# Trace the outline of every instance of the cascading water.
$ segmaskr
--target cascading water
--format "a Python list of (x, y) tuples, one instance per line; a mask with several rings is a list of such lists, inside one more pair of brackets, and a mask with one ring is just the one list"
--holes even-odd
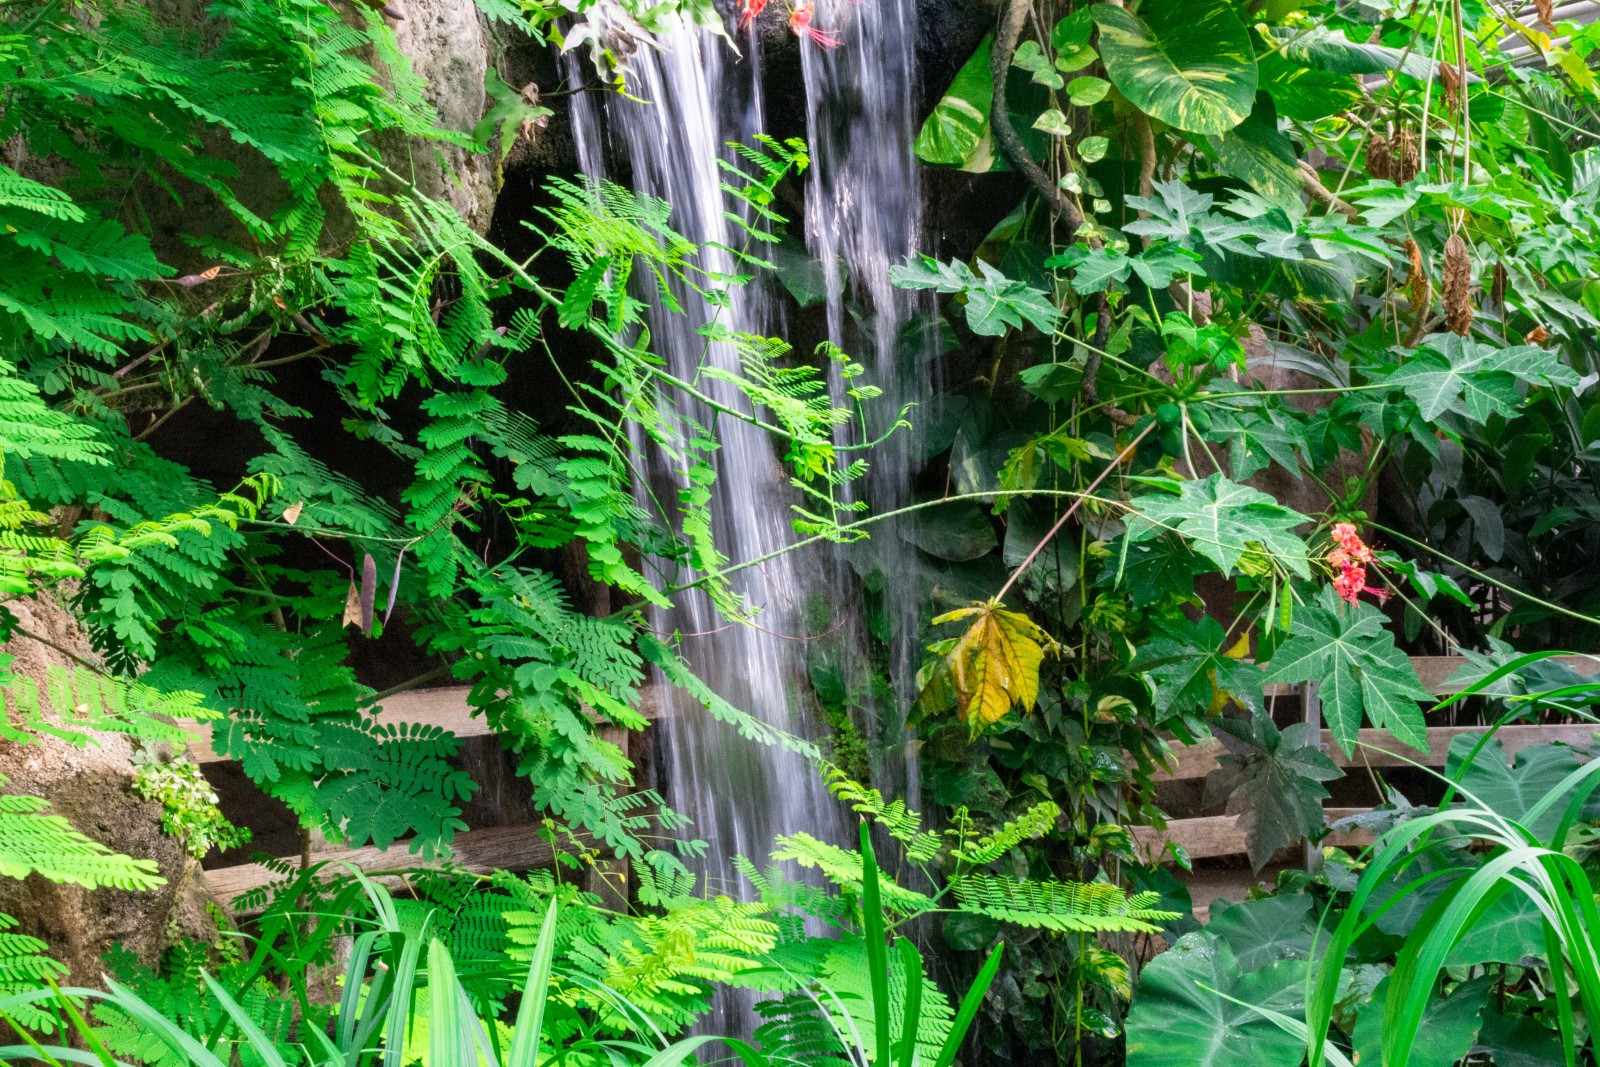
[[(814, 162), (807, 187), (806, 234), (809, 250), (821, 262), (826, 280), (829, 338), (871, 367), (870, 380), (885, 391), (877, 407), (887, 418), (928, 396), (929, 345), (913, 328), (933, 319), (930, 295), (896, 288), (889, 270), (920, 250), (923, 218), (919, 167), (913, 151), (916, 98), (915, 0), (818, 0), (817, 21), (836, 30), (844, 44), (834, 49), (801, 46), (808, 133)], [(875, 740), (886, 756), (876, 768), (890, 793), (903, 795), (912, 808), (921, 808), (916, 748), (903, 719), (913, 697), (918, 657), (918, 576), (901, 562), (900, 526), (890, 521), (875, 527), (869, 552), (886, 579), (881, 599), (889, 616), (890, 678), (896, 699), (877, 725)], [(872, 451), (866, 490), (874, 511), (881, 514), (909, 502), (911, 476), (920, 457), (917, 433), (899, 431)]]
[[(844, 28), (846, 43), (835, 52), (801, 41), (813, 169), (807, 188), (807, 239), (827, 276), (829, 337), (871, 365), (888, 416), (923, 395), (923, 348), (902, 338), (919, 309), (917, 297), (891, 285), (888, 270), (916, 250), (922, 222), (917, 167), (912, 155), (914, 42), (911, 0), (825, 0), (818, 22)], [(757, 40), (751, 33), (743, 62), (713, 34), (685, 26), (660, 38), (661, 49), (641, 50), (629, 64), (630, 89), (638, 100), (609, 96), (603, 112), (581, 93), (573, 100), (572, 121), (582, 167), (593, 178), (605, 177), (603, 136), (628, 160), (634, 191), (669, 202), (672, 227), (702, 247), (709, 271), (735, 273), (724, 247), (735, 240), (717, 159), (731, 157), (726, 145), (763, 131)], [(805, 831), (825, 840), (843, 841), (845, 823), (814, 770), (795, 754), (746, 741), (671, 686), (663, 731), (665, 790), (670, 804), (695, 821), (693, 833), (711, 846), (703, 868), (712, 879), (728, 876), (733, 855), (763, 860), (777, 834)], [(792, 552), (736, 574), (735, 587), (759, 611), (758, 626), (728, 625), (702, 593), (679, 595), (675, 609), (654, 615), (657, 631), (684, 633), (683, 653), (693, 671), (727, 701), (790, 734), (815, 738), (806, 689), (803, 606), (807, 596), (847, 587), (838, 556)], [(681, 414), (714, 429), (719, 440), (712, 506), (717, 544), (732, 561), (756, 559), (792, 542), (790, 491), (771, 437), (747, 423), (692, 405)], [(652, 293), (648, 317), (653, 347), (675, 376), (695, 382), (721, 404), (748, 407), (732, 388), (701, 375), (705, 365), (737, 371), (737, 355), (729, 346), (707, 342), (699, 327), (715, 319), (737, 331), (772, 333), (779, 311), (759, 283), (736, 288), (721, 308), (684, 286), (673, 293), (686, 314), (668, 311)], [(880, 511), (906, 501), (916, 442), (903, 432), (875, 454), (867, 493)], [(896, 583), (883, 598), (897, 610), (892, 671), (903, 708), (915, 668), (916, 597)], [(642, 502), (675, 499), (689, 473), (639, 438), (648, 465), (638, 491)], [(878, 741), (905, 754), (881, 767), (892, 787), (915, 800), (916, 760), (899, 718), (878, 729)], [(725, 1000), (711, 1030), (745, 1033), (750, 1025), (749, 1003)], [(894, 559), (895, 530), (879, 530), (887, 564)], [(856, 329), (848, 329), (846, 307), (856, 310)]]
[[(737, 243), (717, 159), (730, 157), (728, 141), (749, 141), (762, 127), (759, 93), (748, 63), (735, 66), (727, 43), (700, 29), (684, 27), (661, 37), (661, 49), (639, 53), (630, 65), (630, 89), (640, 100), (612, 97), (606, 105), (605, 128), (630, 162), (634, 191), (669, 202), (672, 227), (702, 247), (703, 268), (726, 276), (737, 272), (725, 248)], [(815, 770), (798, 754), (745, 740), (675, 688), (662, 686), (669, 693), (663, 732), (666, 792), (671, 805), (694, 821), (693, 833), (710, 845), (704, 868), (712, 879), (732, 877), (731, 858), (742, 854), (763, 865), (777, 834), (805, 831), (825, 840), (842, 840), (844, 823)], [(693, 671), (726, 701), (781, 730), (803, 737), (815, 737), (804, 697), (804, 644), (798, 641), (803, 597), (816, 587), (813, 558), (792, 552), (733, 575), (735, 588), (758, 613), (757, 626), (730, 624), (719, 616), (709, 598), (697, 592), (681, 594), (673, 611), (657, 613), (652, 623), (659, 632), (684, 634), (683, 653)], [(711, 508), (718, 547), (734, 562), (762, 557), (793, 542), (788, 478), (765, 431), (693, 403), (682, 414), (713, 430), (719, 442)], [(680, 380), (693, 381), (719, 403), (744, 410), (750, 405), (729, 385), (703, 376), (705, 366), (738, 372), (738, 356), (731, 346), (709, 342), (698, 330), (714, 320), (739, 332), (769, 333), (775, 310), (759, 283), (733, 288), (721, 308), (684, 285), (674, 291), (684, 313), (669, 311), (654, 295), (648, 317), (653, 349)], [(675, 500), (690, 475), (659, 450), (635, 440), (650, 465), (640, 499)], [(603, 177), (596, 108), (574, 107), (573, 120), (584, 167), (591, 177)]]

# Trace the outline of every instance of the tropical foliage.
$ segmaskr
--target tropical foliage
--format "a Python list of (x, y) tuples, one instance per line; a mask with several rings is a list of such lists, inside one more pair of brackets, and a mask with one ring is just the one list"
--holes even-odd
[[(1543, 650), (1594, 651), (1600, 625), (1597, 366), (1600, 89), (1587, 63), (1600, 31), (1478, 0), (1001, 2), (994, 25), (934, 95), (912, 148), (926, 167), (965, 172), (968, 233), (855, 284), (814, 352), (713, 319), (688, 325), (735, 362), (679, 375), (655, 347), (653, 318), (728, 307), (743, 286), (797, 298), (769, 318), (806, 337), (819, 276), (787, 211), (813, 159), (802, 139), (761, 133), (717, 162), (732, 246), (691, 231), (694, 213), (606, 180), (540, 171), (528, 215), (484, 232), (452, 205), (453, 160), (487, 158), (496, 177), (554, 114), (491, 65), (480, 123), (448, 129), (403, 48), (396, 4), (221, 0), (175, 13), (121, 0), (15, 0), (0, 7), (0, 241), (0, 631), (32, 640), (23, 600), (64, 606), (88, 643), (42, 677), (5, 674), (2, 737), (16, 746), (127, 734), (138, 749), (135, 783), (194, 861), (244, 843), (173, 723), (208, 723), (212, 747), (291, 813), (308, 852), (202, 942), (178, 941), (157, 960), (113, 950), (103, 988), (66, 987), (49, 947), (0, 915), (0, 1009), (22, 1040), (0, 1055), (93, 1064), (632, 1063), (937, 1064), (1000, 1062), (1514, 1064), (1591, 1062), (1600, 1001), (1593, 745), (1523, 746), (1512, 763), (1493, 728), (1456, 735), (1438, 781), (1416, 768), (1344, 777), (1378, 748), (1393, 767), (1433, 744), (1430, 726), (1591, 720), (1600, 689)], [(714, 871), (693, 826), (647, 788), (619, 736), (649, 731), (649, 686), (669, 686), (747, 741), (804, 755), (861, 828), (852, 841), (792, 828)], [(799, 636), (827, 737), (796, 736), (729, 702), (690, 667), (686, 636), (653, 627), (684, 596), (704, 597), (729, 628), (759, 621), (732, 574), (819, 543), (830, 550)], [(455, 682), (514, 763), (555, 847), (554, 870), (470, 873), (448, 863), (476, 787), (448, 730), (379, 720), (385, 698)], [(476, 0), (494, 33), (585, 58), (605, 92), (643, 93), (631, 57), (688, 23), (729, 35), (714, 4)], [(128, 891), (161, 884), (153, 862), (108, 850), (32, 796), (0, 796), (0, 875)], [(1238, 821), (1252, 868), (1277, 882), (1196, 916), (1167, 770), (1176, 746), (1219, 746), (1204, 802)], [(731, 559), (712, 509), (732, 422), (770, 439), (791, 499), (792, 548)], [(898, 410), (846, 348), (877, 328), (864, 296), (918, 292), (914, 374), (940, 383), (924, 405)], [(312, 837), (395, 850), (395, 880), (309, 863)], [(799, 0), (787, 12), (807, 70), (852, 42)], [(1441, 704), (1412, 663), (1426, 653), (1464, 661)], [(1382, 805), (1329, 828), (1322, 802), (1369, 788)], [(587, 891), (597, 863), (631, 869), (620, 899)], [(885, 506), (875, 462), (911, 489)], [(664, 460), (682, 480), (662, 494), (646, 472)]]

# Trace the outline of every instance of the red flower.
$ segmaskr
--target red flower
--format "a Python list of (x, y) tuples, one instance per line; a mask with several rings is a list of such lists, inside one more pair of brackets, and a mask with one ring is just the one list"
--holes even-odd
[(1381, 601), (1386, 600), (1390, 594), (1388, 590), (1366, 585), (1367, 566), (1377, 566), (1372, 550), (1360, 537), (1354, 524), (1341, 522), (1334, 525), (1331, 532), (1335, 545), (1327, 553), (1327, 562), (1338, 572), (1333, 581), (1334, 590), (1343, 599), (1352, 604), (1358, 603), (1361, 592), (1370, 593)]
[(819, 46), (825, 48), (834, 48), (842, 44), (837, 32), (816, 29), (811, 25), (815, 14), (814, 0), (795, 0), (789, 22), (791, 28), (797, 37), (808, 37)]

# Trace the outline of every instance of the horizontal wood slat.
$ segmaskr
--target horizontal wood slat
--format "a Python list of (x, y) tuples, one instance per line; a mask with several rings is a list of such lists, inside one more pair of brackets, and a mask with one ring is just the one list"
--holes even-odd
[[(554, 861), (555, 850), (533, 825), (476, 829), (457, 834), (451, 845), (450, 863), (473, 873), (487, 873), (496, 869), (519, 871), (549, 866)], [(329, 878), (347, 873), (338, 863), (348, 863), (369, 874), (442, 866), (443, 860), (429, 862), (407, 852), (408, 843), (399, 841), (386, 850), (370, 847), (336, 849), (314, 852), (311, 857), (314, 863), (330, 862), (334, 864), (326, 873)], [(246, 864), (203, 871), (205, 888), (221, 903), (228, 906), (240, 894), (278, 882), (281, 876), (262, 864)], [(580, 847), (589, 847), (593, 841), (587, 834), (574, 834)], [(300, 857), (283, 857), (284, 862), (298, 867)]]
[[(420, 724), (438, 726), (461, 738), (487, 736), (493, 732), (483, 716), (474, 714), (468, 699), (470, 687), (456, 686), (418, 689), (400, 693), (384, 699), (378, 713), (378, 722), (386, 724)], [(183, 723), (190, 736), (187, 746), (189, 758), (197, 763), (227, 762), (232, 758), (218, 755), (213, 750), (209, 723)], [(661, 704), (656, 686), (646, 686), (641, 690), (639, 710), (647, 719), (656, 720), (661, 716)]]
[[(1422, 752), (1403, 745), (1385, 730), (1361, 729), (1354, 756), (1347, 756), (1338, 748), (1330, 731), (1322, 731), (1322, 747), (1338, 766), (1398, 767), (1418, 763), (1431, 767), (1444, 767), (1451, 740), (1456, 736), (1481, 734), (1488, 728), (1483, 726), (1431, 727), (1427, 731), (1429, 750)], [(1507, 756), (1534, 745), (1556, 742), (1578, 745), (1590, 742), (1598, 730), (1592, 724), (1574, 725), (1528, 725), (1503, 727), (1497, 732)], [(1201, 779), (1220, 766), (1218, 759), (1226, 750), (1220, 742), (1213, 741), (1191, 746), (1173, 745), (1174, 766), (1169, 770), (1156, 772), (1151, 778), (1156, 781)]]
[[(1238, 825), (1238, 816), (1222, 815), (1172, 820), (1163, 831), (1146, 825), (1129, 827), (1140, 855), (1160, 861), (1167, 842), (1171, 841), (1183, 847), (1192, 859), (1212, 859), (1246, 854), (1246, 833)], [(1345, 847), (1360, 847), (1373, 841), (1370, 833), (1357, 832), (1331, 834), (1323, 840), (1326, 845)], [(1324, 815), (1329, 823), (1348, 816), (1360, 814), (1370, 809), (1360, 808), (1327, 808)]]

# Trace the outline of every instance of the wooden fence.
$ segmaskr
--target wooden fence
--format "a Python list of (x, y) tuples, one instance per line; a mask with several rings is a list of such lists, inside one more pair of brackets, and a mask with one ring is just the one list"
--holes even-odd
[[(456, 835), (451, 862), (471, 871), (483, 872), (497, 868), (519, 870), (547, 866), (554, 860), (554, 849), (536, 825), (481, 828)], [(1142, 854), (1155, 855), (1170, 841), (1182, 846), (1193, 859), (1202, 860), (1244, 855), (1246, 835), (1232, 815), (1172, 819), (1164, 830), (1134, 826), (1133, 833)], [(385, 699), (379, 713), (384, 722), (434, 724), (464, 738), (488, 735), (491, 731), (482, 717), (472, 716), (465, 686), (416, 690)], [(1355, 758), (1343, 756), (1326, 730), (1322, 732), (1322, 748), (1341, 766), (1398, 767), (1412, 762), (1442, 768), (1453, 737), (1483, 732), (1484, 727), (1452, 726), (1427, 729), (1428, 751), (1409, 750), (1384, 731), (1362, 730)], [(387, 851), (371, 848), (317, 850), (312, 854), (316, 861), (341, 861), (372, 873), (427, 866), (407, 851), (407, 842), (398, 842)], [(204, 871), (206, 887), (223, 903), (278, 879), (270, 868), (255, 863)], [(1507, 755), (1529, 746), (1556, 741), (1586, 743), (1597, 731), (1585, 725), (1527, 725), (1504, 727), (1499, 734)], [(1157, 775), (1159, 781), (1201, 780), (1218, 767), (1222, 745), (1212, 742), (1193, 746), (1174, 745), (1171, 767)], [(1417, 657), (1411, 661), (1423, 683), (1437, 695), (1453, 691), (1446, 679), (1466, 661), (1457, 657)], [(217, 762), (206, 727), (196, 727), (188, 750), (199, 763)], [(1567, 655), (1559, 660), (1585, 677), (1600, 674), (1600, 658)], [(1358, 832), (1327, 838), (1329, 844), (1356, 846), (1370, 840)], [(1327, 808), (1329, 822), (1369, 809)], [(1296, 686), (1268, 686), (1269, 696), (1294, 697)], [(626, 745), (629, 732), (617, 730), (613, 740)], [(299, 857), (285, 857), (285, 862), (298, 863)]]

